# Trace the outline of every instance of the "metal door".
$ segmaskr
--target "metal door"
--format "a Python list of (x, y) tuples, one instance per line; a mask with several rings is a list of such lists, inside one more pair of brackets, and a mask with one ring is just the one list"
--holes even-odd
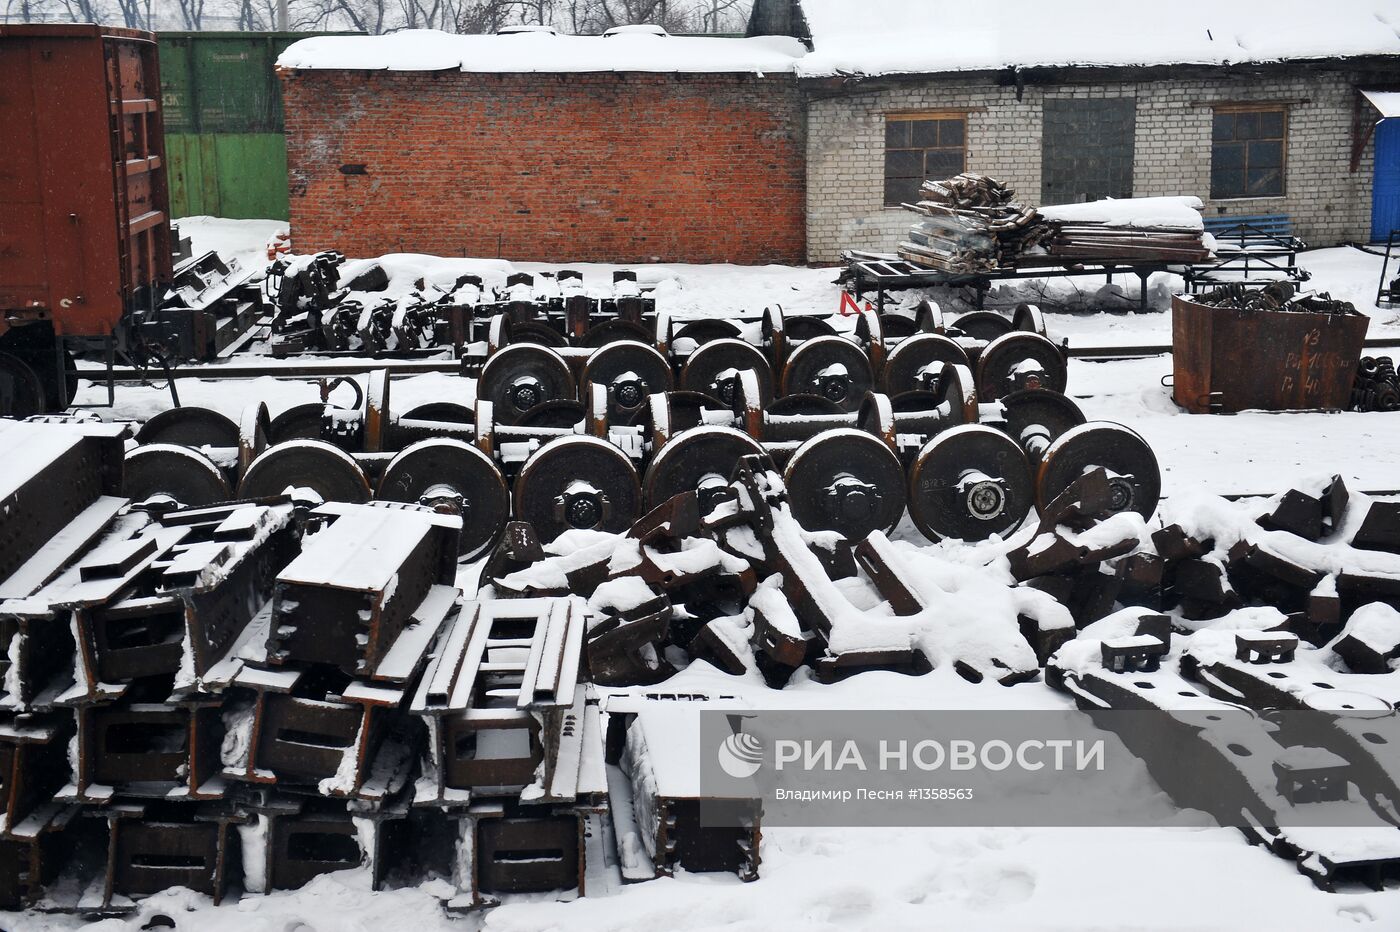
[(1377, 242), (1384, 242), (1392, 230), (1400, 229), (1400, 118), (1390, 118), (1382, 121), (1375, 129), (1375, 162), (1371, 240)]

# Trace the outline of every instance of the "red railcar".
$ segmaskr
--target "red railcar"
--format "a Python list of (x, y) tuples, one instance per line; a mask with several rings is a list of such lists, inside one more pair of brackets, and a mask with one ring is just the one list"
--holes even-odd
[(72, 387), (66, 347), (111, 341), (132, 309), (153, 305), (172, 278), (172, 255), (156, 36), (148, 31), (81, 25), (0, 25), (0, 115), (4, 152), (0, 173), (0, 412), (64, 407)]

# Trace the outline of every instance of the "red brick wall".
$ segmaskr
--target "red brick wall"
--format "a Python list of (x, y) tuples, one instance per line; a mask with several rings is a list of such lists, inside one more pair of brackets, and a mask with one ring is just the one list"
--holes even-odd
[[(488, 75), (447, 72), (302, 71), (283, 73), (293, 243), (299, 252), (336, 248), (353, 258), (399, 251), (540, 261), (799, 263), (805, 260), (805, 115), (796, 85), (789, 76), (613, 74)], [(365, 174), (344, 174), (340, 166), (362, 164)]]

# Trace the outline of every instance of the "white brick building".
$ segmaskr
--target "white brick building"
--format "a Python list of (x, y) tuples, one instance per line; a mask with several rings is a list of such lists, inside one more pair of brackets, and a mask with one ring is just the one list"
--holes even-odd
[[(1363, 92), (1400, 88), (1400, 1), (1334, 0), (1324, 5), (1286, 0), (1185, 0), (1123, 12), (1128, 5), (1089, 0), (1034, 4), (1008, 0), (973, 9), (940, 0), (757, 0), (750, 31), (795, 34), (813, 47), (799, 69), (807, 103), (808, 252), (810, 262), (833, 262), (846, 247), (891, 251), (910, 223), (898, 202), (911, 199), (919, 178), (966, 170), (998, 176), (1032, 204), (1110, 197), (1197, 194), (1206, 204), (1205, 217), (1287, 217), (1294, 233), (1316, 246), (1372, 238), (1400, 225), (1400, 124), (1400, 119), (1386, 120)], [(1115, 23), (1116, 33), (1098, 42), (1070, 25), (1077, 15)]]

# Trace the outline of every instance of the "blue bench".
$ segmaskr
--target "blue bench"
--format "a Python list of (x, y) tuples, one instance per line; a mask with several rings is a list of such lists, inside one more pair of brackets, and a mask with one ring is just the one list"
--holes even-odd
[(1241, 232), (1252, 233), (1256, 235), (1291, 238), (1292, 234), (1291, 218), (1287, 215), (1230, 216), (1220, 215), (1203, 219), (1205, 230), (1218, 238), (1223, 235), (1229, 236)]

